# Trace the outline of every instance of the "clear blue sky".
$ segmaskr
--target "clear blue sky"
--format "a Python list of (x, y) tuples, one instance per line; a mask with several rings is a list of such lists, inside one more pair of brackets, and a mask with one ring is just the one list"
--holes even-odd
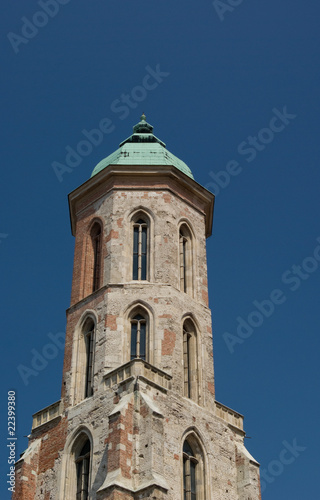
[[(69, 306), (74, 242), (70, 229), (67, 194), (88, 179), (94, 166), (128, 136), (144, 110), (158, 137), (166, 143), (169, 150), (188, 164), (198, 182), (217, 192), (213, 236), (207, 241), (210, 303), (213, 313), (216, 390), (218, 400), (245, 415), (246, 445), (267, 475), (262, 500), (318, 498), (319, 398), (319, 304), (320, 251), (319, 202), (319, 48), (319, 2), (249, 0), (224, 2), (179, 0), (155, 2), (125, 0), (121, 2), (72, 0), (52, 7), (50, 18), (43, 15), (46, 1), (3, 1), (1, 17), (1, 72), (2, 160), (0, 247), (3, 292), (2, 315), (1, 498), (6, 498), (6, 394), (11, 388), (17, 391), (18, 452), (26, 449), (32, 414), (60, 398), (63, 351), (49, 352), (53, 357), (42, 370), (24, 380), (17, 368), (30, 367), (35, 351), (42, 352), (50, 342), (49, 335), (65, 331), (65, 310)], [(96, 129), (104, 118), (109, 130), (91, 151), (85, 150), (83, 130)], [(66, 164), (67, 148), (80, 149), (83, 154), (72, 168)], [(60, 182), (51, 164), (60, 163)], [(285, 454), (286, 444), (296, 447), (293, 455)], [(145, 76), (158, 70), (157, 80)]]

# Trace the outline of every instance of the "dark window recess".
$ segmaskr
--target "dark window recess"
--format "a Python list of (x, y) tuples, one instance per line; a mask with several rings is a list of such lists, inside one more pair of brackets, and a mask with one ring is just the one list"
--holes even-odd
[(76, 500), (88, 500), (89, 496), (89, 480), (90, 458), (90, 442), (88, 439), (80, 451), (78, 458), (77, 456), (76, 461), (76, 469), (77, 487)]
[(100, 288), (101, 263), (101, 228), (99, 224), (95, 224), (91, 233), (93, 252), (93, 292)]
[(131, 360), (137, 358), (146, 360), (146, 333), (147, 327), (146, 320), (141, 314), (137, 314), (131, 321), (131, 351), (130, 356)]
[(133, 231), (133, 280), (147, 280), (147, 268), (148, 234), (148, 228), (147, 224), (144, 220), (140, 219), (134, 224)]

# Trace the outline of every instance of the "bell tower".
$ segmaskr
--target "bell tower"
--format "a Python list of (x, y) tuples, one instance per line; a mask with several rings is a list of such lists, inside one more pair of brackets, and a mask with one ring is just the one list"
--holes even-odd
[(260, 496), (259, 465), (244, 447), (243, 416), (215, 400), (212, 343), (211, 313), (209, 308), (206, 257), (206, 238), (211, 235), (214, 195), (197, 183), (187, 165), (167, 150), (165, 144), (153, 134), (153, 129), (143, 114), (132, 135), (121, 143), (119, 149), (100, 162), (94, 169), (90, 179), (69, 195), (72, 234), (76, 237), (71, 302), (68, 310), (61, 400), (34, 414), (28, 448), (16, 465), (16, 500), (135, 500), (139, 499), (202, 500), (259, 500)]

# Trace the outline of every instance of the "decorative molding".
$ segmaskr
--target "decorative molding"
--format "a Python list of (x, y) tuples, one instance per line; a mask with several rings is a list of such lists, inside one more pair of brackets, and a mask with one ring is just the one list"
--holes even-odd
[(60, 399), (59, 401), (54, 403), (43, 409), (37, 412), (32, 416), (33, 418), (32, 431), (36, 428), (44, 424), (45, 424), (54, 419), (61, 416), (62, 412), (62, 408), (61, 401)]
[(230, 424), (240, 430), (243, 431), (243, 422), (244, 416), (239, 413), (224, 405), (216, 401), (215, 400), (216, 415), (221, 418), (229, 424)]

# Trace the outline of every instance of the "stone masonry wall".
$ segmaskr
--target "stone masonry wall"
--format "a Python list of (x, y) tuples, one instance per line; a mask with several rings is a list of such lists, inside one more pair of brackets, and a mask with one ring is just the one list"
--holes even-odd
[[(211, 315), (208, 305), (208, 293), (206, 255), (206, 215), (199, 202), (176, 181), (174, 194), (172, 186), (142, 187), (135, 182), (129, 187), (115, 187), (113, 183), (98, 187), (77, 201), (75, 227), (75, 253), (71, 305), (67, 312), (67, 323), (60, 420), (33, 430), (28, 451), (17, 466), (18, 490), (14, 500), (72, 500), (66, 481), (70, 482), (71, 448), (75, 437), (84, 432), (91, 441), (90, 500), (135, 500), (149, 498), (156, 500), (182, 500), (183, 441), (192, 434), (203, 452), (204, 482), (200, 500), (258, 500), (260, 496), (258, 465), (243, 446), (244, 432), (217, 415), (214, 392)], [(147, 214), (149, 221), (149, 248), (148, 281), (132, 281), (132, 217), (139, 212)], [(87, 315), (95, 322), (95, 334), (93, 395), (82, 400), (79, 390), (81, 326)], [(183, 343), (183, 322), (190, 317), (196, 328), (196, 351), (199, 399), (194, 401), (184, 396)], [(139, 305), (148, 317), (147, 371), (130, 361), (130, 313)], [(102, 250), (101, 288), (92, 294), (90, 289), (91, 277), (86, 258), (90, 228), (96, 218), (102, 223)], [(187, 222), (192, 236), (193, 285), (191, 294), (181, 291), (179, 273), (179, 226)], [(107, 385), (108, 377), (123, 365), (127, 367), (119, 381), (114, 374)]]

